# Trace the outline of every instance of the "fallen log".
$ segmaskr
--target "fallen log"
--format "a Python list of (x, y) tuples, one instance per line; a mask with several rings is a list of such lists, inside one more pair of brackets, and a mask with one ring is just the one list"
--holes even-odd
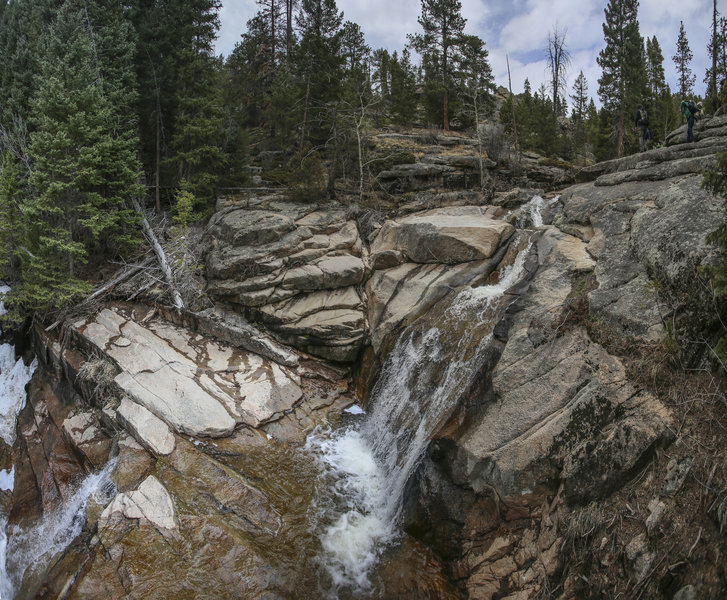
[(166, 254), (153, 231), (147, 219), (140, 202), (135, 198), (133, 202), (135, 210), (142, 216), (142, 224), (144, 232), (156, 255), (166, 281), (170, 288), (174, 307), (180, 310), (184, 309), (184, 303), (180, 294), (175, 285), (172, 271), (166, 258)]

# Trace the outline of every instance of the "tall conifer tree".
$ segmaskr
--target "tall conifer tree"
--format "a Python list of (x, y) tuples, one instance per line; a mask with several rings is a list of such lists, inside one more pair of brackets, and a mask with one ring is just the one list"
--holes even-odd
[(180, 42), (177, 51), (176, 113), (171, 143), (172, 155), (169, 160), (176, 168), (175, 186), (185, 182), (186, 189), (194, 194), (198, 202), (197, 209), (203, 209), (214, 201), (219, 178), (225, 171), (227, 159), (223, 150), (223, 115), (221, 97), (221, 64), (215, 56), (213, 45), (219, 26), (218, 14), (221, 4), (219, 0), (174, 0), (178, 14)]
[[(20, 304), (29, 309), (40, 310), (58, 308), (88, 290), (88, 284), (80, 278), (81, 270), (91, 253), (100, 250), (114, 251), (135, 242), (135, 226), (127, 202), (142, 191), (136, 186), (140, 174), (136, 156), (136, 145), (123, 127), (119, 128), (118, 109), (111, 103), (122, 94), (119, 82), (104, 82), (104, 71), (113, 69), (98, 52), (101, 42), (93, 32), (103, 28), (90, 17), (95, 14), (93, 0), (65, 0), (47, 36), (41, 59), (41, 79), (32, 106), (36, 121), (30, 144), (30, 154), (34, 167), (30, 180), (33, 195), (24, 205), (26, 252), (22, 254), (22, 285), (18, 292)], [(124, 29), (109, 23), (108, 37), (124, 46)]]
[(680, 29), (676, 46), (676, 53), (672, 58), (675, 64), (679, 81), (679, 87), (678, 92), (683, 99), (689, 96), (693, 93), (693, 87), (696, 80), (696, 76), (692, 74), (690, 66), (693, 55), (690, 49), (683, 22), (680, 22)]
[(572, 120), (575, 125), (574, 140), (577, 151), (581, 149), (585, 142), (585, 124), (588, 100), (588, 82), (582, 70), (581, 70), (573, 85), (571, 99), (573, 103), (572, 112)]
[(331, 127), (331, 117), (326, 104), (340, 100), (343, 59), (340, 51), (343, 17), (343, 13), (338, 10), (335, 0), (302, 0), (300, 12), (297, 19), (301, 41), (297, 53), (297, 66), (303, 89), (303, 110), (300, 143), (301, 150), (309, 140), (314, 146), (322, 144), (327, 140)]
[(623, 156), (627, 119), (627, 114), (640, 103), (645, 84), (645, 65), (642, 39), (639, 33), (639, 26), (637, 18), (638, 0), (609, 0), (605, 13), (603, 29), (606, 46), (599, 54), (597, 61), (602, 70), (598, 91), (603, 107), (612, 118), (616, 152), (618, 156)]
[(449, 130), (449, 105), (452, 80), (453, 63), (460, 47), (461, 38), (466, 21), (461, 14), (461, 0), (421, 0), (421, 15), (417, 20), (425, 33), (409, 35), (410, 43), (415, 50), (426, 57), (430, 67), (429, 72), (433, 73), (437, 72), (440, 78), (442, 105), (442, 123), (445, 130)]

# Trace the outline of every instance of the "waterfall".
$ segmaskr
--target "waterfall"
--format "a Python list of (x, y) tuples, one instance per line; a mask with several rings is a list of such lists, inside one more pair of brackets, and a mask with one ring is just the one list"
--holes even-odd
[[(42, 571), (56, 554), (64, 549), (81, 532), (85, 519), (85, 509), (88, 499), (93, 496), (105, 504), (116, 491), (110, 477), (114, 462), (110, 462), (103, 471), (90, 475), (81, 482), (77, 490), (70, 500), (55, 511), (44, 515), (39, 521), (27, 527), (7, 524), (7, 516), (0, 507), (0, 599), (12, 599), (19, 588), (26, 572), (30, 567), (37, 572)], [(25, 387), (30, 380), (37, 366), (37, 358), (27, 367), (21, 359), (15, 360), (15, 349), (10, 344), (0, 344), (0, 436), (10, 447), (14, 444), (16, 436), (17, 416), (25, 405), (26, 397)], [(0, 470), (0, 491), (13, 492), (15, 467)], [(1, 297), (10, 290), (7, 286), (0, 286), (0, 315), (5, 313)]]
[(549, 209), (558, 202), (560, 197), (558, 196), (546, 201), (540, 195), (535, 195), (531, 200), (521, 206), (516, 210), (516, 223), (518, 227), (522, 228), (530, 226), (537, 228), (544, 225), (543, 210)]
[(16, 525), (8, 527), (8, 534), (6, 540), (0, 539), (0, 598), (13, 598), (20, 586), (28, 569), (40, 574), (50, 563), (54, 556), (63, 551), (82, 531), (85, 520), (85, 511), (89, 499), (94, 498), (100, 505), (106, 505), (116, 495), (116, 488), (110, 476), (117, 460), (112, 459), (102, 471), (88, 475), (80, 484), (70, 499), (54, 511), (46, 514), (37, 522), (27, 527)]
[(502, 270), (496, 283), (475, 288), (465, 287), (458, 292), (446, 310), (426, 326), (414, 324), (404, 331), (386, 360), (372, 393), (371, 414), (353, 417), (355, 423), (332, 432), (317, 432), (309, 438), (307, 446), (317, 455), (325, 470), (322, 503), (327, 511), (320, 536), (324, 554), (320, 559), (331, 580), (327, 590), (334, 598), (341, 588), (349, 588), (357, 598), (370, 589), (370, 572), (383, 549), (398, 537), (397, 521), (400, 514), (405, 486), (417, 467), (433, 434), (443, 425), (468, 389), (486, 361), (492, 340), (492, 331), (507, 303), (504, 298), (507, 291), (523, 277), (525, 264), (531, 245), (529, 232), (521, 234), (512, 242), (519, 250), (512, 264)]

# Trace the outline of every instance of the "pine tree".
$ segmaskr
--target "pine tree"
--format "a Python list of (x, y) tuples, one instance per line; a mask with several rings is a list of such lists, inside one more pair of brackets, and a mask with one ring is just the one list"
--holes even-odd
[(686, 35), (683, 22), (680, 22), (680, 29), (676, 47), (676, 53), (672, 58), (675, 64), (679, 80), (679, 88), (678, 92), (682, 98), (686, 98), (693, 93), (693, 87), (697, 77), (691, 73), (690, 64), (693, 57)]
[(663, 64), (664, 59), (657, 37), (646, 39), (647, 94), (644, 102), (650, 121), (649, 129), (652, 137), (652, 144), (663, 142), (667, 133), (677, 124), (672, 121), (673, 107), (672, 97), (665, 80), (665, 74)]
[(173, 131), (170, 141), (172, 154), (168, 161), (176, 168), (175, 186), (186, 180), (190, 192), (198, 198), (197, 210), (205, 210), (215, 199), (219, 177), (225, 172), (227, 158), (222, 150), (223, 138), (223, 114), (221, 102), (221, 64), (214, 54), (213, 44), (219, 27), (218, 12), (222, 3), (217, 0), (197, 0), (191, 3), (184, 0), (175, 0), (180, 25), (181, 42), (177, 52), (176, 112)]
[(390, 79), (391, 75), (390, 68), (390, 63), (391, 57), (387, 49), (381, 48), (374, 51), (372, 57), (372, 79), (376, 91), (384, 102), (387, 104), (390, 92)]
[(612, 118), (616, 152), (619, 157), (624, 153), (627, 116), (641, 101), (646, 81), (643, 41), (639, 33), (639, 26), (637, 18), (638, 0), (610, 0), (605, 10), (605, 19), (603, 29), (606, 46), (599, 54), (597, 61), (602, 70), (602, 75), (599, 81), (598, 94), (604, 108)]
[(721, 16), (717, 21), (712, 33), (708, 47), (708, 51), (713, 63), (706, 71), (704, 81), (707, 85), (707, 97), (708, 103), (707, 107), (709, 111), (715, 111), (726, 100), (718, 96), (721, 86), (721, 82), (727, 79), (727, 19)]
[(389, 104), (392, 117), (395, 123), (402, 125), (409, 125), (415, 120), (417, 103), (416, 90), (416, 74), (411, 62), (409, 50), (404, 48), (400, 57), (396, 53), (391, 57), (389, 67), (391, 73)]
[(343, 60), (340, 51), (343, 17), (343, 13), (338, 10), (335, 0), (302, 0), (301, 9), (296, 20), (302, 37), (295, 61), (303, 91), (301, 130), (299, 146), (301, 150), (309, 140), (315, 145), (325, 144), (331, 129), (331, 114), (326, 104), (340, 99)]
[(30, 119), (30, 101), (36, 92), (40, 70), (39, 59), (42, 40), (63, 0), (38, 0), (32, 3), (16, 0), (10, 0), (2, 13), (0, 20), (0, 83), (0, 125), (8, 131), (17, 123), (29, 124)]
[[(135, 223), (126, 201), (142, 193), (137, 184), (140, 175), (133, 141), (124, 127), (119, 128), (118, 109), (111, 102), (122, 94), (121, 82), (105, 83), (104, 72), (121, 66), (104, 62), (105, 57), (99, 54), (91, 16), (98, 7), (90, 1), (66, 0), (47, 36), (41, 58), (41, 77), (37, 93), (32, 103), (35, 122), (29, 149), (34, 168), (30, 180), (33, 195), (23, 205), (26, 252), (22, 253), (22, 285), (18, 293), (20, 305), (32, 310), (46, 310), (60, 307), (88, 290), (89, 284), (80, 278), (82, 268), (92, 251), (95, 259), (102, 257), (99, 251), (114, 252), (136, 244)], [(122, 46), (125, 42), (123, 29), (117, 28), (108, 36)]]
[(574, 135), (574, 141), (576, 149), (580, 150), (583, 146), (585, 142), (585, 124), (588, 99), (588, 82), (582, 70), (581, 70), (573, 85), (572, 93), (570, 97), (573, 103), (572, 114), (572, 119), (575, 128)]
[(349, 98), (363, 95), (367, 96), (371, 94), (370, 71), (370, 59), (371, 49), (365, 42), (364, 34), (357, 24), (348, 21), (343, 24), (341, 32), (341, 44), (340, 49), (343, 66), (345, 95)]
[(17, 267), (17, 260), (22, 242), (22, 214), (21, 210), (23, 189), (18, 165), (13, 155), (9, 152), (4, 152), (2, 156), (2, 163), (0, 173), (0, 280), (15, 280), (18, 274), (14, 272)]
[(480, 124), (488, 114), (492, 112), (493, 104), (494, 80), (488, 58), (488, 52), (482, 39), (477, 36), (470, 35), (461, 37), (460, 43), (461, 51), (458, 57), (456, 77), (461, 96), (464, 100), (464, 113), (473, 120), (475, 131), (477, 132), (480, 175), (480, 185), (484, 188), (485, 178), (483, 163), (482, 141), (479, 132)]
[(646, 43), (647, 71), (648, 86), (651, 97), (655, 98), (661, 95), (666, 88), (665, 75), (663, 64), (663, 55), (657, 38), (654, 35), (653, 38), (647, 38)]
[(425, 33), (409, 35), (410, 44), (415, 50), (424, 56), (429, 66), (429, 74), (437, 73), (440, 78), (442, 105), (442, 121), (444, 130), (449, 130), (449, 105), (451, 85), (452, 65), (460, 46), (461, 38), (466, 21), (461, 14), (461, 0), (421, 0), (422, 13), (417, 20)]

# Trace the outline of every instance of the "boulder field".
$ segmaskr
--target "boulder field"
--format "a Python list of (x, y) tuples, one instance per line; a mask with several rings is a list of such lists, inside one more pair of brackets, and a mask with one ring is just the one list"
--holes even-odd
[[(699, 122), (694, 144), (679, 143), (684, 132), (674, 132), (666, 147), (582, 169), (577, 182), (556, 195), (518, 190), (494, 195), (425, 191), (412, 203), (364, 228), (361, 210), (294, 204), (275, 194), (253, 194), (242, 202), (221, 199), (205, 236), (207, 293), (216, 306), (199, 313), (177, 312), (163, 306), (112, 301), (50, 333), (36, 322), (33, 335), (42, 366), (32, 382), (13, 449), (2, 448), (15, 464), (15, 490), (2, 493), (11, 524), (29, 528), (70, 500), (78, 480), (110, 463), (114, 492), (110, 501), (88, 500), (83, 535), (63, 554), (26, 572), (21, 597), (106, 598), (214, 597), (315, 598), (318, 543), (306, 528), (320, 474), (302, 447), (310, 432), (346, 417), (343, 409), (357, 402), (374, 411), (373, 382), (403, 332), (438, 327), (442, 345), (466, 356), (481, 342), (470, 323), (454, 324), (451, 299), (460, 292), (500, 281), (521, 251), (527, 252), (524, 275), (505, 291), (507, 308), (487, 330), (493, 339), (486, 360), (471, 365), (470, 381), (444, 416), (406, 490), (401, 525), (430, 552), (431, 581), (449, 581), (421, 597), (530, 599), (559, 580), (559, 599), (584, 597), (567, 568), (568, 516), (594, 503), (608, 501), (678, 438), (680, 426), (672, 410), (634, 377), (618, 348), (628, 343), (656, 351), (668, 341), (669, 328), (697, 307), (665, 301), (698, 288), (697, 268), (722, 259), (705, 237), (727, 217), (722, 200), (701, 189), (701, 172), (715, 164), (715, 153), (726, 146), (727, 117)], [(675, 509), (667, 492), (654, 497), (651, 522), (619, 552), (644, 568), (629, 575), (646, 587), (659, 516)], [(703, 598), (717, 597), (719, 574), (697, 580), (698, 570), (682, 570), (673, 584), (675, 590), (697, 585)], [(374, 588), (379, 598), (395, 588), (395, 568), (383, 565)], [(437, 173), (472, 166), (464, 159), (453, 165), (433, 153), (424, 165)], [(390, 553), (394, 565), (407, 562), (403, 551)]]

